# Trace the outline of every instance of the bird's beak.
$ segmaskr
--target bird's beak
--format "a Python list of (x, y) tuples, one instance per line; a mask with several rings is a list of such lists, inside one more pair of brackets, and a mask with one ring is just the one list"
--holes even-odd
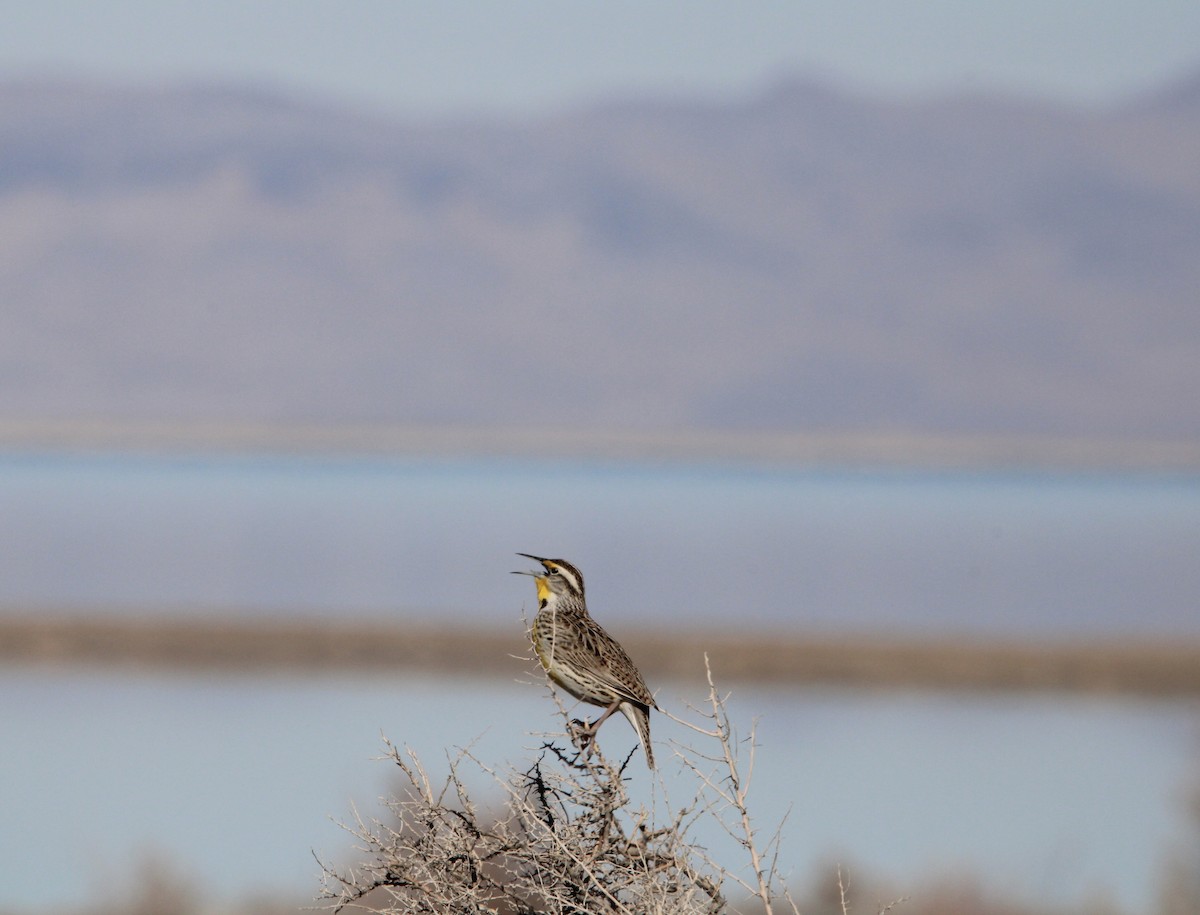
[[(540, 556), (531, 556), (526, 552), (518, 552), (517, 556), (523, 556), (530, 560), (537, 562), (545, 563), (546, 561)], [(532, 578), (537, 578), (542, 573), (538, 572), (514, 572), (513, 575), (528, 575)]]
[(531, 559), (542, 564), (544, 568), (544, 571), (524, 572), (516, 572), (512, 574), (525, 574), (537, 578), (545, 576), (550, 570), (549, 560), (531, 554), (517, 553), (516, 555)]

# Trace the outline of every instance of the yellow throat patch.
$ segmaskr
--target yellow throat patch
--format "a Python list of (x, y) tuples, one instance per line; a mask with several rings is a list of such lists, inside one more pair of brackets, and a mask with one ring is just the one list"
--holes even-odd
[(551, 593), (547, 583), (547, 576), (540, 576), (535, 578), (537, 593), (539, 604), (544, 601), (547, 601)]

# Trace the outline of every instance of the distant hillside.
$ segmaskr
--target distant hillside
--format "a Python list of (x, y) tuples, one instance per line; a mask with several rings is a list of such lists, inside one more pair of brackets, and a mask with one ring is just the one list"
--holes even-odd
[(1016, 433), (1197, 440), (1200, 423), (1200, 76), (1109, 111), (1075, 110), (1010, 99), (958, 97), (916, 103), (856, 97), (797, 80), (734, 103), (616, 102), (543, 119), (435, 124), (388, 120), (240, 87), (145, 89), (71, 83), (0, 82), (0, 420), (30, 417), (587, 425), (678, 428)]

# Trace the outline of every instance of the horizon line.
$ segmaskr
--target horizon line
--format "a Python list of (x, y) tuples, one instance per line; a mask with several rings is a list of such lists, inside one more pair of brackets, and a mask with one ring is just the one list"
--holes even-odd
[(251, 421), (231, 420), (136, 420), (92, 418), (88, 419), (0, 419), (0, 452), (30, 451), (175, 454), (264, 452), (288, 455), (538, 458), (557, 460), (593, 460), (744, 464), (786, 468), (836, 466), (871, 468), (1000, 471), (1011, 470), (1174, 473), (1200, 473), (1200, 442), (1000, 433), (960, 433), (907, 430), (737, 430), (706, 428), (649, 429), (589, 426), (578, 427), (499, 425), (455, 423), (433, 424)]

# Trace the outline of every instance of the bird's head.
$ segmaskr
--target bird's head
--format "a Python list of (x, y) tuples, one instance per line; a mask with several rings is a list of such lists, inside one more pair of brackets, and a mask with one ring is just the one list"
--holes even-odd
[(516, 554), (534, 560), (543, 566), (544, 571), (514, 572), (534, 577), (537, 588), (539, 608), (543, 609), (562, 600), (574, 598), (582, 601), (584, 596), (584, 583), (583, 576), (575, 566), (562, 559), (549, 559), (522, 553)]

